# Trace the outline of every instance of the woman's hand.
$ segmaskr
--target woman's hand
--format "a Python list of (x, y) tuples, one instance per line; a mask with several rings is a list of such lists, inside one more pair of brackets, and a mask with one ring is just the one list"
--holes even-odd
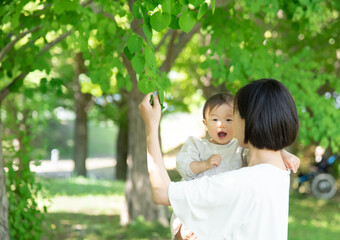
[(161, 108), (157, 92), (153, 92), (153, 107), (150, 102), (151, 98), (151, 93), (147, 94), (142, 101), (139, 106), (139, 110), (147, 128), (157, 127), (158, 128), (160, 122), (161, 114)]

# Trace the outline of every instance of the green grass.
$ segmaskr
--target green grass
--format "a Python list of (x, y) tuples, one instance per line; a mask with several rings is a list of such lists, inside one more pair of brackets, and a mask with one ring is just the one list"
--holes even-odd
[(290, 203), (289, 232), (289, 240), (306, 240), (304, 239), (313, 240), (338, 240), (340, 235), (340, 205), (339, 196), (337, 196), (337, 199), (331, 200), (318, 200), (313, 197), (309, 195), (293, 194), (290, 199)]
[[(45, 221), (45, 235), (43, 239), (89, 239), (93, 240), (118, 239), (140, 240), (159, 239), (170, 239), (170, 230), (158, 224), (144, 221), (143, 218), (139, 218), (127, 227), (120, 226), (119, 221), (120, 220), (119, 213), (124, 201), (124, 182), (81, 178), (72, 178), (68, 179), (40, 179), (47, 190), (47, 196), (51, 199), (48, 203), (48, 210)], [(290, 198), (289, 236), (288, 240), (325, 240), (338, 240), (340, 235), (340, 205), (339, 196), (333, 200), (318, 200), (311, 196), (294, 193)], [(172, 179), (178, 180), (179, 176), (174, 170), (170, 174)]]
[(168, 228), (163, 227), (157, 223), (144, 222), (143, 218), (139, 218), (126, 227), (120, 226), (120, 218), (119, 214), (124, 202), (124, 182), (103, 180), (89, 179), (78, 177), (79, 178), (59, 179), (40, 179), (46, 190), (46, 195), (49, 199), (49, 201), (41, 199), (41, 203), (47, 204), (48, 208), (45, 221), (45, 235), (42, 239), (54, 239), (58, 240), (65, 239), (89, 239), (93, 240), (118, 239), (144, 240), (151, 239), (170, 239), (170, 232)]
[(84, 178), (85, 177), (76, 177), (78, 178), (56, 179), (43, 179), (43, 184), (47, 191), (48, 196), (52, 197), (59, 196), (78, 196), (99, 195), (110, 196), (114, 195), (121, 196), (124, 192), (124, 183), (120, 181), (101, 180)]

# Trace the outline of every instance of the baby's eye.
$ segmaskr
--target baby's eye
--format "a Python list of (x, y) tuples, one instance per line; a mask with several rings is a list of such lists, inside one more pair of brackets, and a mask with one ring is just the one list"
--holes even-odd
[(228, 119), (225, 121), (229, 122), (230, 121), (234, 121), (232, 119)]
[(215, 118), (214, 120), (213, 118), (213, 121), (217, 121), (219, 120)]

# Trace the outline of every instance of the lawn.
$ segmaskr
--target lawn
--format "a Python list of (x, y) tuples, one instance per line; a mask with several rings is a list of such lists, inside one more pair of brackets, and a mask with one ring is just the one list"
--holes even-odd
[(64, 239), (89, 239), (93, 240), (116, 239), (170, 239), (170, 234), (168, 228), (165, 228), (156, 223), (152, 223), (146, 222), (141, 218), (137, 220), (127, 227), (121, 227), (119, 223), (119, 213), (124, 201), (124, 183), (116, 181), (89, 179), (78, 177), (79, 178), (57, 179), (40, 179), (47, 191), (48, 201), (41, 199), (41, 203), (47, 204), (48, 210), (45, 221), (45, 235), (42, 239), (55, 239), (59, 240)]
[[(45, 225), (46, 233), (43, 239), (95, 239), (127, 239), (131, 240), (152, 239), (170, 239), (170, 233), (168, 228), (165, 228), (156, 223), (149, 223), (140, 218), (127, 227), (121, 227), (119, 223), (119, 212), (124, 200), (124, 182), (81, 178), (71, 178), (67, 179), (40, 179), (46, 188), (49, 199), (48, 203), (48, 213), (46, 214)], [(289, 236), (289, 240), (338, 240), (340, 235), (340, 202), (338, 199), (328, 200), (318, 200), (311, 196), (294, 193), (290, 199)], [(172, 178), (177, 178), (176, 173), (172, 173)]]

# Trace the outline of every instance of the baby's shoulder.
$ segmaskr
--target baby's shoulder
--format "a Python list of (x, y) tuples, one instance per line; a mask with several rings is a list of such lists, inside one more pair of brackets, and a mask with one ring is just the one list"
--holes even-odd
[(198, 145), (196, 144), (203, 144), (209, 140), (206, 140), (206, 139), (193, 136), (189, 136), (185, 142), (185, 143), (189, 143), (190, 145), (190, 143)]

